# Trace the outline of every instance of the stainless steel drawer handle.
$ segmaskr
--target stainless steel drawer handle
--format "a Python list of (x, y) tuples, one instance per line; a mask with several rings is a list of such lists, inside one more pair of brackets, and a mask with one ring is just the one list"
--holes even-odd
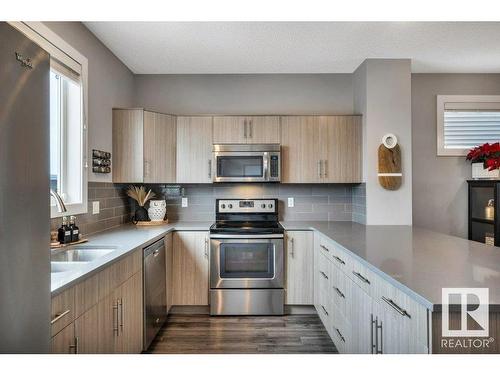
[(328, 252), (329, 252), (329, 249), (323, 245), (320, 245), (321, 248)]
[(160, 251), (159, 249), (158, 249), (154, 251), (153, 254), (154, 257), (158, 256)]
[(328, 279), (328, 277), (323, 271), (319, 271), (322, 276), (326, 279)]
[(69, 309), (61, 313), (56, 314), (54, 318), (51, 320), (51, 324), (53, 324), (71, 312), (70, 311)]
[(400, 307), (391, 299), (387, 298), (384, 296), (382, 296), (382, 300), (385, 302), (400, 314), (400, 315), (408, 317), (410, 319), (411, 319), (411, 315), (405, 310)]
[(123, 300), (121, 299), (119, 300), (120, 314), (120, 330), (123, 334), (124, 325), (123, 312)]
[(345, 339), (338, 328), (336, 328), (336, 331), (342, 341), (345, 342)]
[(340, 258), (340, 257), (333, 255), (334, 259), (336, 260), (343, 265), (345, 265), (345, 261)]
[(324, 313), (328, 316), (330, 314), (328, 312), (322, 304), (321, 307)]
[(74, 339), (74, 344), (70, 345), (69, 344), (69, 348), (74, 350), (74, 354), (79, 354), (79, 338), (77, 335)]
[(356, 276), (364, 282), (368, 284), (371, 284), (369, 280), (358, 272), (354, 271), (352, 271), (355, 276)]
[(339, 296), (345, 299), (345, 295), (341, 292), (339, 288), (335, 287), (334, 288), (335, 290)]
[[(119, 334), (119, 318), (118, 303), (118, 299), (113, 305), (113, 330), (117, 337)], [(115, 323), (116, 321), (116, 325), (115, 327)]]

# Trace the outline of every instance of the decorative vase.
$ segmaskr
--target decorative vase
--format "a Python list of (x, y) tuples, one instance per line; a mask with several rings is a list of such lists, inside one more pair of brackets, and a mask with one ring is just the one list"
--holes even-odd
[(138, 206), (135, 211), (134, 219), (132, 219), (136, 222), (141, 221), (149, 221), (148, 212), (143, 206)]
[(484, 165), (482, 162), (471, 163), (472, 171), (472, 179), (500, 179), (500, 170), (495, 170), (489, 171), (488, 171), (487, 167), (485, 170)]
[(166, 201), (164, 200), (152, 200), (151, 199), (150, 204), (148, 211), (149, 217), (152, 221), (163, 221), (165, 217), (166, 213)]

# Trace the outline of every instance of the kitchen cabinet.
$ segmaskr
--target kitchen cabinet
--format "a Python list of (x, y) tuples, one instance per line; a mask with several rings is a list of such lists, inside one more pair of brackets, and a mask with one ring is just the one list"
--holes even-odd
[(380, 354), (393, 353), (428, 353), (429, 324), (428, 319), (428, 310), (404, 292), (397, 288), (350, 255), (334, 242), (319, 234), (315, 234), (314, 241), (314, 304), (320, 318), (340, 353)]
[(98, 306), (96, 304), (74, 322), (75, 332), (75, 337), (77, 345), (76, 354), (94, 354), (98, 353), (98, 337), (97, 333), (99, 328), (98, 323)]
[(313, 231), (286, 231), (286, 247), (287, 255), (286, 260), (287, 264), (286, 283), (286, 304), (295, 305), (313, 305), (313, 299)]
[(251, 144), (274, 143), (280, 143), (280, 120), (278, 116), (215, 116), (213, 119), (213, 143), (218, 144), (244, 143)]
[(71, 323), (63, 329), (56, 335), (51, 339), (51, 353), (56, 354), (77, 354), (77, 342), (75, 336), (75, 327), (73, 323)]
[(176, 183), (211, 183), (213, 176), (212, 156), (212, 117), (202, 116), (179, 116), (177, 119), (177, 132)]
[(180, 231), (173, 234), (173, 255), (172, 266), (173, 270), (172, 301), (172, 305), (208, 305), (208, 278), (209, 264), (208, 260), (209, 244), (208, 232), (202, 231)]
[(138, 109), (113, 109), (113, 161), (112, 165), (113, 177), (113, 182), (118, 183), (138, 182), (151, 183), (162, 183), (175, 182), (176, 175), (175, 171), (176, 163), (176, 124), (174, 116)]
[(283, 173), (282, 178), (282, 183), (348, 183), (361, 182), (361, 116), (282, 116), (281, 122), (282, 168)]

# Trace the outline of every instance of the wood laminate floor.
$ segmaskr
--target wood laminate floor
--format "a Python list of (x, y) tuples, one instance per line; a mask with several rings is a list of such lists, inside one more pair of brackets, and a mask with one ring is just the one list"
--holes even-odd
[(291, 353), (296, 354), (305, 353), (338, 353), (334, 345), (319, 318), (314, 315), (299, 315), (255, 317), (213, 317), (206, 315), (179, 315), (169, 315), (167, 321), (146, 353), (165, 354), (220, 354), (253, 353), (257, 354), (270, 353)]

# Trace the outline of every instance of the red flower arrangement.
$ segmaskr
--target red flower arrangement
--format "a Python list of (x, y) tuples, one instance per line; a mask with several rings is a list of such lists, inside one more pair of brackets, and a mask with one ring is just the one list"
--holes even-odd
[(474, 148), (470, 150), (466, 157), (467, 160), (471, 160), (472, 163), (482, 162), (486, 170), (487, 167), (489, 171), (500, 169), (500, 141), (492, 144), (486, 143), (480, 146)]

